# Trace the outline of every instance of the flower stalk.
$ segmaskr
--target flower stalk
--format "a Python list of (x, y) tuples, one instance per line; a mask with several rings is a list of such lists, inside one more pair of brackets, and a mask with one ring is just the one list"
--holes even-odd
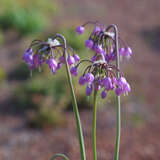
[(97, 156), (96, 145), (96, 119), (97, 105), (97, 92), (95, 89), (94, 94), (94, 98), (93, 102), (94, 100), (93, 113), (92, 128), (92, 146), (93, 156), (93, 160), (97, 160)]
[[(117, 118), (116, 122), (117, 120), (116, 124), (117, 122), (116, 127), (116, 140), (115, 151), (114, 160), (119, 160), (119, 155), (120, 143), (121, 127), (121, 109), (120, 100), (120, 96), (117, 95), (116, 98), (116, 103), (117, 107), (116, 110), (117, 108), (116, 113), (116, 120)], [(116, 56), (116, 66), (119, 70), (120, 68), (120, 63), (119, 52), (118, 37), (118, 30), (116, 25), (111, 25), (111, 27), (113, 27), (115, 35), (115, 46), (116, 50), (115, 48)], [(117, 80), (120, 76), (120, 73), (118, 71), (116, 72), (117, 78)]]
[[(80, 59), (78, 55), (74, 53), (74, 50), (68, 46), (67, 45), (66, 40), (64, 36), (60, 34), (56, 34), (53, 38), (49, 38), (47, 42), (39, 40), (33, 40), (31, 44), (27, 50), (26, 49), (22, 58), (27, 65), (28, 65), (31, 71), (42, 66), (45, 62), (47, 64), (51, 72), (51, 74), (55, 75), (58, 70), (61, 69), (62, 64), (65, 64), (67, 75), (69, 85), (71, 93), (73, 109), (76, 121), (78, 136), (80, 147), (81, 160), (86, 160), (85, 149), (83, 134), (80, 119), (77, 103), (74, 91), (71, 75), (71, 72), (75, 77), (78, 73), (78, 71), (76, 67), (73, 66), (76, 65), (76, 64)], [(66, 160), (69, 160), (62, 154), (56, 154), (52, 159), (56, 158), (58, 156), (62, 157)]]
[[(93, 93), (94, 94), (93, 103), (92, 135), (92, 142), (93, 160), (97, 160), (96, 141), (96, 130), (97, 98), (98, 92), (101, 91), (101, 98), (104, 99), (107, 97), (108, 92), (114, 91), (116, 95), (116, 140), (115, 149), (114, 160), (119, 160), (120, 139), (121, 129), (121, 114), (120, 95), (127, 94), (131, 91), (131, 87), (123, 75), (120, 69), (120, 57), (126, 57), (127, 59), (131, 57), (132, 51), (130, 47), (126, 45), (123, 40), (119, 37), (118, 32), (117, 26), (113, 24), (107, 27), (97, 21), (95, 22), (90, 21), (78, 27), (77, 26), (76, 31), (80, 36), (85, 30), (85, 26), (89, 24), (95, 25), (88, 39), (85, 42), (85, 46), (91, 50), (95, 54), (89, 59), (84, 59), (80, 61), (80, 57), (76, 54), (75, 54), (73, 49), (67, 45), (66, 40), (64, 36), (60, 34), (56, 34), (53, 38), (49, 38), (48, 41), (34, 40), (29, 47), (24, 53), (23, 58), (24, 62), (28, 65), (31, 71), (34, 69), (39, 68), (45, 63), (47, 64), (52, 74), (55, 75), (58, 70), (60, 69), (63, 64), (65, 65), (67, 77), (71, 93), (72, 103), (77, 127), (78, 137), (80, 148), (81, 160), (86, 160), (84, 140), (82, 128), (75, 94), (71, 76), (78, 76), (78, 67), (83, 63), (88, 63), (87, 67), (84, 69), (84, 73), (80, 76), (79, 81), (79, 85), (86, 85), (86, 95), (89, 96)], [(50, 159), (52, 160), (57, 157), (61, 157), (65, 160), (70, 160), (63, 154), (56, 154)]]
[(63, 40), (64, 44), (64, 55), (66, 63), (65, 63), (67, 75), (68, 81), (70, 87), (72, 99), (73, 110), (75, 115), (77, 127), (79, 142), (80, 146), (81, 160), (86, 160), (85, 150), (84, 141), (82, 129), (81, 124), (79, 113), (76, 99), (73, 86), (72, 80), (70, 72), (69, 67), (67, 60), (68, 56), (67, 51), (66, 47), (67, 49), (66, 41), (64, 37), (65, 36), (59, 35), (61, 34), (56, 34), (56, 37), (60, 37)]
[[(89, 96), (94, 92), (94, 97), (93, 101), (94, 101), (93, 111), (92, 134), (92, 136), (93, 160), (97, 160), (96, 145), (96, 111), (97, 107), (96, 104), (97, 92), (101, 90), (101, 98), (104, 99), (107, 97), (108, 92), (115, 91), (116, 95), (116, 140), (114, 160), (119, 160), (120, 137), (121, 127), (121, 112), (120, 99), (120, 95), (124, 94), (128, 94), (131, 90), (131, 88), (129, 84), (125, 78), (120, 70), (120, 56), (128, 59), (132, 56), (132, 51), (130, 47), (120, 38), (118, 34), (118, 30), (116, 25), (112, 24), (107, 27), (97, 21), (95, 22), (90, 21), (78, 27), (77, 26), (76, 31), (79, 35), (83, 34), (86, 25), (90, 24), (94, 25), (94, 28), (88, 39), (84, 42), (86, 47), (94, 52), (94, 54), (91, 59), (91, 64), (86, 67), (84, 72), (82, 76), (80, 77), (79, 82), (80, 85), (86, 85), (86, 95)], [(120, 49), (118, 43), (120, 39)], [(80, 61), (79, 64), (84, 62)]]

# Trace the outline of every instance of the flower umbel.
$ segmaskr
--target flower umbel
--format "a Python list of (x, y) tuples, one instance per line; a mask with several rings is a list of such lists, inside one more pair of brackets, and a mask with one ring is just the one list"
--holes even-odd
[[(116, 66), (116, 53), (115, 34), (112, 30), (110, 26), (106, 27), (106, 26), (96, 22), (88, 22), (84, 24), (78, 27), (76, 27), (80, 29), (83, 25), (83, 29), (86, 25), (91, 24), (95, 25), (89, 37), (85, 42), (85, 46), (93, 51), (94, 55), (92, 56), (91, 60), (84, 60), (80, 61), (76, 67), (77, 67), (82, 63), (86, 61), (90, 63), (85, 69), (85, 70), (79, 81), (80, 85), (85, 85), (86, 83), (86, 94), (91, 95), (92, 90), (102, 90), (101, 95), (102, 99), (106, 98), (107, 96), (107, 92), (114, 90), (117, 95), (126, 94), (131, 91), (131, 88), (129, 84), (123, 76), (121, 71), (119, 70), (121, 69)], [(132, 51), (120, 37), (119, 39), (119, 45), (120, 43), (119, 54), (121, 56), (125, 56), (128, 58), (132, 55)], [(117, 78), (116, 73), (119, 72), (121, 78)], [(84, 28), (83, 31), (85, 30)]]
[[(48, 41), (35, 40), (33, 41), (32, 42), (27, 50), (26, 49), (22, 58), (23, 59), (25, 63), (27, 63), (30, 69), (31, 70), (35, 69), (38, 67), (40, 68), (45, 62), (48, 66), (52, 74), (54, 74), (60, 69), (63, 64), (65, 64), (64, 49), (64, 45), (62, 41), (57, 38), (56, 40), (56, 38), (50, 39), (52, 38), (48, 38)], [(74, 66), (80, 59), (78, 55), (76, 54), (75, 53), (73, 49), (69, 47), (67, 47), (67, 52), (68, 56), (67, 61), (70, 66), (75, 68), (76, 69), (71, 68), (71, 72), (75, 77), (78, 73), (78, 71)]]

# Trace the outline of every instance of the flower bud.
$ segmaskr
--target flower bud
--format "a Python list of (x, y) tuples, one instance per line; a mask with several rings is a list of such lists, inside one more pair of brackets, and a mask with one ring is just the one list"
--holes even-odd
[(83, 34), (83, 33), (85, 30), (86, 29), (82, 26), (78, 26), (77, 28), (76, 26), (76, 31), (79, 35)]

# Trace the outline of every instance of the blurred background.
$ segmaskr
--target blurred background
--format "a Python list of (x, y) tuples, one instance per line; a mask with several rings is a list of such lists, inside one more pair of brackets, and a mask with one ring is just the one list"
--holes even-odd
[[(75, 32), (75, 27), (89, 20), (97, 20), (108, 25), (113, 23), (118, 26), (120, 35), (129, 45), (133, 50), (134, 54), (130, 60), (121, 64), (123, 70), (132, 88), (132, 92), (127, 96), (122, 96), (122, 130), (120, 154), (120, 160), (156, 160), (160, 159), (160, 127), (159, 123), (160, 117), (160, 101), (159, 97), (160, 81), (160, 73), (159, 69), (160, 63), (160, 0), (122, 0), (117, 1), (115, 0), (55, 0), (1, 0), (0, 3), (0, 106), (0, 160), (47, 160), (55, 153), (64, 153), (69, 156), (71, 160), (76, 159), (80, 159), (79, 146), (77, 138), (76, 126), (74, 120), (69, 92), (64, 68), (62, 72), (57, 72), (56, 76), (52, 76), (47, 68), (44, 67), (42, 72), (34, 71), (32, 78), (27, 66), (22, 62), (21, 58), (24, 51), (33, 39), (42, 39), (46, 40), (58, 32), (65, 35), (70, 46), (73, 47), (82, 58), (91, 55), (84, 47), (84, 40), (88, 35), (77, 36)], [(114, 155), (116, 115), (115, 108), (115, 95), (110, 93), (107, 99), (98, 101), (97, 132), (97, 141), (98, 159), (103, 160), (112, 160)], [(91, 124), (92, 122), (91, 103), (85, 95), (85, 88), (78, 85), (78, 78), (74, 78), (81, 118), (84, 131), (87, 159), (92, 159), (91, 136)]]

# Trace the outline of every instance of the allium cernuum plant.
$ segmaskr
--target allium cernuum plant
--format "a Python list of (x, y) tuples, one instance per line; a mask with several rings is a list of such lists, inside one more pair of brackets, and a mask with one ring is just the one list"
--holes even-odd
[(92, 51), (93, 55), (88, 59), (81, 60), (75, 67), (78, 68), (83, 62), (88, 63), (87, 67), (85, 67), (83, 73), (79, 79), (79, 85), (86, 85), (86, 95), (89, 96), (94, 92), (93, 103), (93, 109), (92, 132), (92, 142), (93, 160), (97, 160), (96, 143), (96, 121), (97, 99), (97, 95), (99, 91), (101, 94), (101, 98), (104, 99), (107, 97), (108, 92), (114, 91), (116, 95), (117, 114), (117, 123), (115, 151), (114, 160), (119, 160), (120, 136), (121, 125), (120, 100), (120, 95), (124, 94), (127, 95), (131, 90), (130, 86), (120, 69), (120, 59), (126, 58), (128, 59), (132, 56), (132, 51), (130, 47), (124, 42), (118, 34), (118, 30), (117, 26), (113, 24), (106, 26), (98, 22), (92, 22), (90, 21), (76, 28), (76, 32), (80, 35), (84, 33), (87, 25), (94, 25), (88, 38), (85, 42), (85, 47)]
[[(58, 69), (60, 69), (63, 64), (66, 66), (66, 70), (68, 82), (70, 89), (72, 101), (73, 110), (75, 115), (75, 119), (77, 127), (77, 130), (79, 142), (80, 147), (81, 159), (84, 160), (86, 159), (85, 152), (84, 140), (83, 135), (78, 108), (76, 98), (74, 91), (71, 74), (72, 72), (72, 75), (76, 76), (78, 75), (78, 71), (75, 65), (79, 62), (80, 58), (74, 51), (69, 45), (68, 47), (66, 40), (64, 36), (60, 34), (56, 34), (53, 38), (49, 38), (48, 41), (37, 40), (33, 40), (30, 45), (25, 51), (22, 58), (24, 61), (29, 67), (31, 71), (37, 68), (41, 68), (43, 64), (47, 64), (50, 70), (50, 71), (54, 76)], [(68, 160), (68, 158), (63, 154), (56, 154), (50, 159), (52, 160), (57, 157), (61, 157), (66, 160)]]
[[(60, 69), (63, 64), (65, 64), (65, 56), (63, 51), (64, 47), (58, 39), (53, 39), (49, 38), (48, 41), (34, 40), (30, 45), (28, 49), (26, 49), (22, 58), (23, 59), (25, 63), (27, 63), (31, 71), (32, 70), (37, 68), (41, 68), (43, 64), (47, 64), (52, 74), (54, 74)], [(67, 50), (68, 50), (67, 54), (68, 53), (67, 61), (70, 67), (74, 66), (78, 61), (79, 63), (80, 57), (74, 51), (72, 48), (68, 47)], [(77, 74), (78, 76), (78, 69), (77, 71), (75, 67), (71, 68), (71, 73), (76, 76)]]
[[(29, 47), (25, 51), (23, 56), (23, 60), (27, 63), (31, 71), (36, 68), (41, 68), (43, 64), (47, 64), (50, 70), (53, 75), (60, 69), (62, 65), (66, 65), (66, 71), (69, 85), (71, 93), (73, 109), (75, 115), (75, 119), (77, 127), (78, 136), (79, 144), (80, 148), (81, 160), (86, 160), (84, 140), (83, 135), (77, 103), (76, 97), (74, 91), (71, 75), (78, 76), (78, 67), (84, 63), (87, 63), (84, 68), (84, 72), (80, 76), (79, 81), (79, 85), (86, 85), (86, 95), (89, 96), (93, 93), (93, 102), (92, 137), (92, 144), (93, 160), (97, 160), (96, 141), (96, 122), (97, 100), (97, 96), (99, 92), (103, 100), (107, 97), (108, 92), (113, 91), (116, 95), (116, 136), (115, 149), (114, 160), (119, 160), (120, 137), (121, 125), (121, 115), (120, 96), (124, 94), (127, 95), (131, 90), (131, 88), (120, 68), (120, 59), (122, 60), (125, 58), (129, 59), (132, 55), (132, 51), (130, 47), (123, 41), (119, 35), (117, 26), (113, 24), (106, 26), (98, 22), (92, 22), (90, 21), (76, 28), (76, 32), (81, 36), (86, 30), (86, 26), (91, 24), (93, 27), (90, 34), (88, 38), (84, 43), (85, 47), (90, 50), (94, 53), (87, 59), (80, 60), (80, 57), (76, 54), (72, 48), (67, 45), (65, 37), (57, 33), (53, 38), (49, 38), (48, 41), (36, 40), (32, 41)], [(61, 157), (65, 160), (70, 160), (63, 154), (56, 154), (50, 159), (52, 160), (57, 157)]]
[[(119, 68), (118, 69), (115, 63), (116, 61), (116, 54), (115, 37), (115, 33), (108, 30), (110, 29), (103, 25), (98, 23), (94, 23), (94, 26), (89, 37), (85, 42), (85, 46), (93, 51), (93, 56), (89, 59), (83, 60), (79, 62), (76, 67), (77, 67), (82, 63), (86, 61), (88, 61), (88, 66), (86, 67), (84, 72), (82, 76), (80, 77), (79, 82), (80, 85), (86, 85), (86, 92), (87, 96), (90, 96), (93, 90), (100, 90), (102, 99), (106, 98), (108, 92), (114, 90), (117, 95), (126, 94), (131, 91), (131, 88), (125, 77), (123, 75)], [(119, 37), (119, 41), (120, 45), (119, 52), (120, 56), (129, 58), (132, 54), (132, 51), (130, 47), (125, 44), (123, 40)], [(76, 28), (76, 32), (79, 34), (83, 34), (84, 30), (85, 32), (85, 27), (88, 23), (85, 24)], [(116, 72), (120, 72), (120, 76), (118, 79), (116, 76)]]

